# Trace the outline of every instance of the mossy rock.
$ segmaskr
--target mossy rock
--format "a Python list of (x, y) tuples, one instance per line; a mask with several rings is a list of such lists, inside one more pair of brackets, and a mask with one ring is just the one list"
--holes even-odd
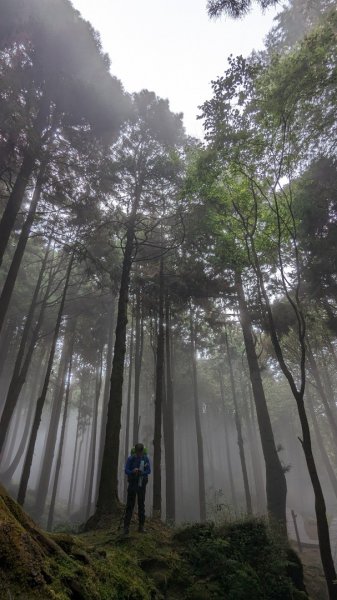
[(150, 532), (146, 536), (134, 533), (126, 543), (121, 543), (117, 531), (118, 520), (113, 521), (108, 530), (97, 530), (76, 535), (66, 533), (48, 534), (42, 531), (5, 491), (0, 488), (0, 598), (12, 597), (16, 600), (213, 600), (301, 600), (308, 598), (303, 583), (303, 570), (298, 556), (272, 534), (265, 521), (258, 519), (247, 519), (217, 527), (211, 523), (193, 525), (174, 532), (159, 522), (149, 520)]

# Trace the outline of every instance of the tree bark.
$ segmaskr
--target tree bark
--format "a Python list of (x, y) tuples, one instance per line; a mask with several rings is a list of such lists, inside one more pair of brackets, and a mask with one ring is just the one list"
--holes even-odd
[(163, 396), (164, 388), (164, 260), (161, 256), (159, 271), (159, 295), (158, 318), (157, 347), (156, 372), (155, 407), (154, 428), (154, 437), (153, 444), (154, 448), (153, 455), (153, 516), (157, 518), (161, 518), (162, 505), (161, 486), (161, 456), (162, 424)]
[(53, 524), (55, 505), (59, 478), (61, 467), (64, 442), (65, 434), (66, 424), (68, 413), (68, 408), (70, 397), (70, 386), (72, 366), (72, 352), (69, 361), (66, 390), (64, 408), (60, 438), (59, 443), (58, 455), (57, 458), (53, 486), (51, 497), (51, 501), (48, 514), (47, 526), (47, 530), (51, 532)]
[(56, 446), (57, 436), (62, 408), (62, 404), (66, 383), (66, 375), (68, 366), (71, 361), (75, 335), (76, 319), (68, 319), (65, 331), (61, 357), (59, 366), (50, 419), (45, 445), (41, 469), (37, 487), (34, 508), (33, 510), (35, 518), (40, 519), (44, 512), (48, 492)]
[(331, 407), (327, 397), (325, 391), (314, 356), (310, 347), (307, 343), (307, 356), (310, 369), (316, 383), (318, 391), (322, 400), (330, 427), (333, 433), (334, 443), (337, 446), (337, 425), (335, 412)]
[(39, 374), (44, 372), (46, 352), (43, 350), (40, 355), (35, 361), (38, 366), (34, 371), (31, 378), (34, 381), (32, 391), (29, 392), (29, 396), (28, 409), (25, 415), (25, 423), (24, 428), (20, 442), (15, 454), (11, 461), (10, 465), (6, 469), (1, 475), (1, 480), (5, 486), (9, 484), (20, 462), (25, 450), (31, 426), (34, 409), (34, 405), (31, 399), (36, 397), (43, 378)]
[(238, 405), (235, 381), (228, 339), (227, 331), (225, 331), (225, 340), (229, 370), (234, 410), (235, 421), (237, 433), (237, 439), (239, 450), (240, 459), (244, 486), (246, 505), (247, 514), (252, 515), (252, 507), (251, 496), (249, 486), (248, 475), (244, 447), (241, 422)]
[(133, 442), (135, 445), (138, 441), (139, 429), (139, 412), (140, 390), (140, 383), (143, 348), (143, 324), (141, 291), (139, 286), (136, 291), (136, 297), (135, 316), (136, 320), (135, 327), (135, 364), (134, 387), (134, 405), (133, 428)]
[(331, 484), (335, 494), (337, 499), (337, 479), (326, 450), (325, 447), (322, 435), (320, 431), (318, 421), (315, 412), (313, 403), (312, 398), (308, 391), (307, 391), (306, 395), (307, 403), (313, 426), (316, 437), (317, 442), (322, 458), (324, 464)]
[(225, 440), (226, 448), (227, 464), (230, 484), (232, 500), (232, 504), (235, 509), (237, 509), (237, 501), (234, 482), (232, 466), (231, 457), (231, 450), (229, 442), (228, 428), (225, 401), (225, 396), (223, 378), (221, 373), (219, 369), (219, 377), (220, 391), (222, 403), (224, 411), (224, 420)]
[[(124, 455), (124, 463), (126, 463), (129, 453), (130, 424), (131, 406), (131, 397), (132, 381), (133, 361), (134, 339), (134, 315), (132, 311), (131, 331), (129, 353), (129, 366), (128, 381), (127, 400), (126, 421), (125, 432)], [(127, 496), (127, 486), (128, 482), (126, 477), (124, 477), (123, 496), (123, 500), (126, 504)]]
[(20, 505), (24, 504), (33, 458), (37, 435), (48, 389), (51, 372), (53, 364), (56, 347), (56, 343), (58, 338), (69, 282), (72, 267), (74, 259), (74, 254), (72, 254), (69, 260), (64, 287), (53, 336), (44, 383), (40, 397), (38, 399), (35, 411), (33, 425), (28, 446), (22, 474), (20, 482), (17, 501)]
[(85, 520), (89, 519), (92, 503), (94, 476), (96, 457), (97, 422), (98, 420), (98, 408), (102, 385), (103, 353), (103, 349), (100, 354), (100, 362), (97, 369), (96, 378), (95, 401), (93, 413), (93, 418), (89, 454), (89, 460), (88, 481), (85, 488), (88, 489)]
[[(44, 295), (38, 319), (35, 325), (27, 352), (26, 349), (29, 335), (33, 321), (38, 297), (46, 267), (50, 248), (50, 241), (43, 260), (25, 323), (18, 351), (10, 384), (8, 390), (1, 417), (0, 424), (0, 458), (1, 456), (10, 422), (18, 400), (21, 391), (26, 379), (27, 374), (37, 339), (39, 330), (43, 319), (45, 308), (51, 285), (51, 272), (49, 275), (47, 289)], [(24, 357), (26, 351), (26, 356)]]
[(196, 338), (195, 329), (193, 323), (193, 312), (191, 306), (190, 311), (190, 341), (191, 355), (192, 371), (193, 393), (196, 430), (197, 452), (198, 480), (199, 498), (200, 518), (201, 522), (205, 522), (207, 517), (206, 510), (206, 499), (205, 480), (204, 457), (203, 441), (200, 416), (199, 396), (198, 387), (196, 357)]
[(74, 451), (71, 476), (67, 507), (67, 514), (69, 515), (71, 511), (72, 505), (74, 488), (75, 474), (76, 463), (77, 455), (78, 442), (80, 435), (80, 420), (84, 394), (83, 390), (85, 382), (84, 376), (81, 381), (81, 388), (79, 406), (78, 411), (76, 433), (75, 446)]
[(15, 224), (16, 218), (21, 206), (28, 183), (34, 169), (39, 156), (42, 142), (42, 133), (48, 121), (48, 116), (50, 104), (46, 96), (42, 96), (40, 108), (31, 136), (31, 140), (24, 151), (23, 160), (14, 185), (1, 219), (0, 224), (0, 266), (1, 266), (3, 258), (10, 236)]
[(140, 195), (136, 193), (133, 209), (129, 219), (123, 260), (121, 282), (119, 294), (116, 331), (109, 402), (106, 429), (105, 441), (97, 502), (97, 509), (93, 521), (105, 514), (111, 514), (119, 508), (118, 492), (118, 471), (120, 440), (121, 416), (123, 389), (124, 366), (126, 349), (126, 334), (128, 301), (130, 274), (133, 260), (135, 223)]
[(110, 377), (112, 366), (112, 360), (114, 344), (115, 316), (115, 298), (112, 297), (111, 301), (109, 325), (108, 336), (108, 341), (106, 357), (106, 367), (104, 384), (103, 399), (102, 414), (99, 445), (97, 470), (96, 485), (96, 490), (98, 490), (99, 482), (101, 471), (103, 454), (105, 439), (109, 398), (110, 386)]
[(165, 337), (166, 355), (166, 393), (165, 414), (164, 416), (166, 425), (165, 448), (166, 485), (166, 521), (171, 525), (175, 523), (176, 516), (175, 509), (175, 443), (174, 420), (174, 395), (172, 374), (171, 365), (171, 335), (170, 310), (170, 301), (167, 293), (166, 295), (165, 304)]
[(244, 383), (241, 379), (241, 389), (248, 437), (249, 444), (251, 451), (252, 464), (255, 487), (256, 495), (256, 506), (258, 514), (264, 514), (266, 507), (266, 499), (265, 490), (261, 468), (261, 464), (257, 444), (257, 440), (254, 422), (251, 419), (249, 413), (249, 407)]
[(262, 447), (266, 468), (266, 482), (267, 508), (268, 512), (273, 519), (280, 524), (285, 534), (286, 532), (286, 502), (287, 488), (285, 475), (277, 452), (269, 414), (262, 382), (258, 361), (256, 354), (252, 330), (252, 325), (244, 293), (242, 282), (241, 273), (236, 272), (235, 277), (235, 281), (239, 307), (240, 319), (244, 340), (257, 417)]
[(328, 588), (329, 596), (329, 600), (337, 600), (337, 586), (336, 573), (332, 556), (329, 532), (329, 528), (326, 513), (326, 508), (325, 501), (312, 451), (310, 431), (304, 404), (303, 397), (299, 393), (296, 399), (302, 430), (302, 434), (303, 438), (301, 442), (304, 452), (307, 465), (315, 496), (315, 507), (320, 553), (324, 572)]
[(45, 164), (42, 164), (39, 171), (33, 195), (27, 217), (23, 225), (15, 251), (7, 276), (4, 283), (0, 298), (0, 332), (1, 332), (7, 312), (23, 257), (30, 232), (35, 216), (38, 203), (41, 195), (42, 187), (45, 171)]
[(308, 353), (305, 336), (306, 330), (306, 324), (304, 315), (298, 301), (294, 302), (290, 297), (285, 286), (287, 297), (295, 313), (298, 325), (298, 339), (301, 351), (300, 365), (301, 380), (299, 389), (296, 383), (295, 379), (286, 363), (276, 330), (269, 298), (265, 288), (264, 281), (254, 246), (252, 246), (255, 262), (255, 270), (260, 288), (265, 304), (269, 326), (270, 334), (274, 350), (281, 369), (289, 384), (292, 393), (296, 402), (302, 430), (302, 438), (301, 442), (305, 457), (315, 497), (315, 507), (320, 553), (323, 568), (328, 588), (330, 600), (337, 600), (337, 585), (336, 574), (331, 549), (325, 501), (312, 450), (311, 435), (304, 403), (304, 397), (306, 378), (305, 364)]

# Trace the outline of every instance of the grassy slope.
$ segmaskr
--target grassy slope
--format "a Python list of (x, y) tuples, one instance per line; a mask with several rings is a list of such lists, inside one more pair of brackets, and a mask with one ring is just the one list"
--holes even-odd
[(132, 533), (129, 538), (122, 538), (117, 530), (118, 522), (113, 522), (110, 529), (99, 530), (77, 535), (43, 533), (34, 523), (0, 487), (0, 598), (18, 600), (165, 600), (298, 600), (308, 598), (305, 593), (297, 590), (288, 576), (290, 572), (301, 581), (301, 569), (296, 557), (272, 539), (263, 521), (244, 521), (225, 525), (221, 528), (196, 525), (173, 532), (161, 524), (150, 520), (147, 534)]

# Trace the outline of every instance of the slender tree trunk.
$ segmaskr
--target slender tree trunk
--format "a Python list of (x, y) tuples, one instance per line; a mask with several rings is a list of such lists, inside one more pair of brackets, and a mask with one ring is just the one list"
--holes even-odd
[[(130, 424), (131, 406), (132, 375), (133, 367), (133, 361), (134, 339), (134, 316), (132, 311), (131, 334), (130, 338), (129, 359), (128, 388), (127, 393), (127, 399), (126, 422), (125, 433), (124, 456), (124, 463), (126, 463), (129, 453)], [(123, 493), (123, 500), (126, 504), (127, 496), (127, 479), (125, 476), (124, 480)]]
[(51, 273), (49, 276), (49, 281), (40, 311), (40, 315), (34, 329), (26, 356), (24, 361), (25, 353), (29, 335), (32, 325), (38, 297), (48, 258), (50, 246), (50, 241), (48, 246), (39, 274), (21, 338), (19, 349), (17, 354), (13, 372), (6, 398), (0, 422), (0, 458), (10, 422), (18, 400), (21, 390), (24, 385), (38, 335), (38, 332), (42, 321), (51, 283)]
[(196, 429), (197, 452), (198, 466), (198, 476), (199, 496), (200, 518), (201, 522), (205, 522), (207, 517), (206, 510), (205, 472), (204, 465), (204, 454), (202, 433), (200, 415), (199, 397), (198, 388), (196, 356), (196, 336), (193, 321), (193, 313), (191, 307), (190, 312), (190, 340), (191, 354), (192, 370), (193, 392), (194, 406)]
[(227, 464), (230, 484), (232, 500), (232, 504), (235, 509), (237, 509), (237, 499), (236, 495), (234, 482), (232, 465), (231, 456), (231, 450), (229, 442), (229, 437), (227, 419), (227, 414), (225, 400), (225, 396), (223, 379), (220, 369), (219, 371), (219, 375), (220, 391), (222, 403), (224, 410), (224, 422), (225, 438), (226, 448)]
[(101, 424), (98, 456), (97, 469), (96, 484), (95, 488), (98, 490), (102, 464), (103, 452), (105, 441), (107, 418), (110, 388), (110, 377), (112, 366), (112, 361), (114, 342), (115, 318), (115, 298), (112, 297), (111, 307), (109, 312), (110, 316), (109, 322), (108, 341), (106, 359), (106, 370), (105, 375), (103, 396), (102, 417)]
[(337, 358), (335, 350), (333, 346), (329, 337), (327, 335), (326, 340), (326, 342), (329, 349), (330, 354), (333, 360), (335, 366), (337, 369)]
[(118, 493), (118, 473), (122, 402), (123, 390), (124, 365), (126, 349), (126, 332), (128, 299), (130, 275), (133, 259), (135, 222), (140, 196), (136, 194), (133, 209), (129, 219), (123, 262), (119, 296), (117, 322), (110, 391), (105, 441), (97, 502), (97, 509), (93, 522), (102, 515), (111, 514), (119, 508)]
[(310, 369), (316, 383), (318, 391), (322, 400), (330, 427), (333, 433), (334, 440), (334, 444), (337, 445), (337, 422), (335, 416), (335, 411), (333, 411), (331, 407), (327, 397), (325, 391), (319, 372), (316, 362), (309, 344), (307, 344), (307, 356)]
[(41, 518), (44, 512), (48, 492), (56, 446), (57, 436), (62, 408), (62, 404), (66, 383), (66, 375), (68, 366), (71, 361), (74, 343), (76, 322), (76, 319), (69, 319), (66, 326), (56, 385), (54, 395), (50, 420), (45, 444), (43, 460), (37, 487), (34, 508), (34, 514), (35, 518)]
[(336, 497), (337, 499), (337, 479), (326, 450), (325, 447), (322, 435), (320, 431), (319, 426), (315, 412), (313, 403), (312, 398), (308, 391), (306, 392), (307, 406), (308, 406), (317, 442), (322, 458), (324, 464), (326, 468), (327, 473)]
[(16, 441), (16, 435), (19, 428), (21, 417), (22, 410), (20, 406), (16, 406), (16, 409), (11, 420), (10, 426), (8, 432), (9, 441), (8, 444), (5, 444), (4, 451), (3, 453), (4, 457), (2, 461), (5, 465), (8, 461), (8, 458), (12, 455), (13, 451)]
[(75, 470), (75, 474), (73, 491), (73, 495), (71, 499), (71, 507), (74, 503), (75, 505), (76, 494), (78, 489), (77, 484), (78, 486), (78, 481), (79, 471), (82, 454), (82, 449), (84, 441), (85, 435), (85, 429), (83, 429), (81, 437), (81, 439), (79, 447), (78, 457)]
[(56, 343), (58, 338), (60, 328), (69, 281), (74, 258), (74, 254), (72, 254), (69, 260), (66, 275), (65, 283), (54, 331), (44, 383), (41, 394), (37, 402), (32, 429), (27, 451), (22, 474), (19, 487), (18, 496), (18, 503), (22, 506), (24, 503), (25, 497), (32, 464), (36, 440), (47, 393), (48, 389), (51, 372), (53, 364), (56, 347)]
[(174, 417), (174, 396), (172, 375), (171, 366), (171, 340), (170, 305), (169, 296), (166, 293), (165, 308), (165, 337), (166, 355), (166, 392), (165, 421), (166, 425), (165, 448), (166, 484), (166, 521), (170, 524), (174, 524), (176, 518), (175, 507), (175, 454), (174, 450), (175, 446)]
[(252, 465), (253, 471), (256, 494), (256, 500), (257, 510), (259, 514), (265, 513), (266, 503), (265, 489), (261, 469), (261, 464), (258, 451), (256, 433), (254, 430), (254, 422), (252, 422), (249, 413), (249, 409), (247, 397), (245, 390), (244, 382), (241, 379), (241, 389), (247, 430), (248, 436), (249, 446), (251, 450)]
[(236, 288), (238, 299), (241, 326), (242, 328), (248, 363), (260, 434), (262, 447), (266, 468), (266, 481), (267, 509), (269, 513), (281, 526), (286, 534), (286, 502), (287, 488), (285, 475), (278, 455), (275, 442), (265, 396), (257, 357), (252, 332), (252, 325), (243, 289), (241, 275), (238, 271), (235, 275)]
[[(13, 330), (12, 323), (7, 320), (6, 321), (6, 326), (3, 331), (0, 337), (0, 378), (2, 378), (5, 365), (6, 361), (9, 357), (9, 350), (12, 339)], [(2, 410), (3, 404), (3, 400), (1, 397), (0, 402), (0, 413)], [(1, 384), (2, 386), (2, 381)]]
[(296, 399), (302, 430), (303, 439), (301, 441), (304, 452), (307, 465), (315, 496), (315, 508), (317, 523), (317, 527), (320, 551), (321, 558), (324, 572), (327, 583), (330, 600), (337, 600), (337, 586), (336, 573), (332, 556), (329, 532), (329, 528), (326, 513), (326, 508), (325, 501), (312, 451), (310, 431), (304, 404), (303, 397), (299, 393)]
[(39, 367), (34, 371), (34, 375), (32, 375), (33, 382), (33, 388), (29, 395), (30, 397), (28, 404), (28, 409), (25, 415), (25, 423), (24, 428), (20, 442), (15, 454), (11, 461), (10, 465), (6, 469), (1, 475), (1, 480), (6, 486), (10, 482), (23, 456), (29, 435), (34, 409), (34, 405), (31, 398), (35, 398), (38, 393), (42, 378), (39, 377), (39, 373), (44, 371), (46, 353), (43, 351), (38, 358), (38, 363)]
[(21, 206), (27, 186), (36, 164), (40, 152), (42, 140), (42, 132), (47, 123), (50, 103), (45, 96), (42, 98), (40, 108), (31, 137), (31, 140), (24, 152), (23, 160), (5, 209), (0, 222), (0, 266), (1, 266), (3, 258), (10, 236), (15, 224), (16, 218)]
[(162, 485), (161, 480), (161, 451), (162, 429), (162, 415), (163, 403), (164, 381), (164, 264), (163, 257), (161, 257), (159, 271), (159, 296), (158, 319), (157, 348), (156, 371), (155, 411), (154, 424), (154, 437), (153, 444), (154, 448), (153, 459), (153, 516), (157, 518), (161, 518), (162, 504), (161, 489)]
[(10, 302), (15, 284), (25, 250), (29, 235), (35, 216), (38, 203), (41, 195), (42, 187), (45, 171), (45, 164), (41, 164), (35, 187), (27, 217), (23, 225), (11, 264), (6, 278), (3, 287), (0, 298), (0, 332), (1, 332), (7, 312)]
[(72, 365), (72, 353), (69, 361), (68, 372), (66, 390), (64, 408), (58, 453), (56, 464), (50, 507), (49, 508), (47, 524), (47, 530), (51, 532), (54, 518), (55, 505), (62, 460), (63, 449), (65, 436), (66, 424), (68, 413), (68, 408), (70, 397), (70, 388)]
[(133, 428), (133, 442), (135, 445), (138, 441), (139, 417), (140, 383), (143, 348), (143, 329), (142, 306), (141, 291), (138, 286), (136, 293), (136, 297), (135, 316), (136, 320), (135, 327), (135, 366), (134, 389), (134, 405)]
[(304, 316), (299, 305), (292, 302), (292, 307), (296, 315), (298, 326), (298, 340), (300, 345), (301, 351), (300, 367), (301, 379), (300, 389), (298, 389), (295, 380), (284, 359), (283, 352), (279, 342), (275, 326), (269, 298), (264, 285), (263, 275), (260, 268), (256, 251), (252, 246), (255, 262), (255, 270), (264, 300), (269, 324), (270, 334), (274, 350), (281, 369), (289, 384), (292, 393), (296, 402), (302, 430), (302, 439), (301, 441), (315, 497), (315, 508), (321, 560), (328, 588), (329, 596), (330, 600), (337, 600), (337, 585), (336, 574), (331, 549), (325, 501), (313, 455), (312, 448), (310, 430), (304, 403), (304, 397), (306, 378), (305, 366), (306, 362), (307, 350), (305, 343), (305, 339), (306, 325)]
[(84, 382), (82, 377), (82, 382), (78, 412), (75, 445), (73, 459), (71, 476), (70, 480), (70, 484), (68, 500), (67, 507), (67, 514), (69, 515), (71, 511), (72, 505), (74, 486), (74, 480), (76, 464), (77, 454), (78, 442), (80, 435), (80, 420), (83, 401), (83, 388)]
[(100, 356), (100, 363), (97, 368), (96, 379), (95, 402), (93, 414), (93, 418), (91, 435), (89, 455), (88, 483), (85, 488), (88, 489), (87, 502), (85, 520), (89, 519), (92, 504), (94, 476), (96, 457), (97, 422), (98, 420), (98, 411), (99, 401), (101, 393), (102, 383), (103, 357), (103, 349)]
[(234, 409), (235, 421), (237, 433), (237, 440), (239, 448), (240, 459), (243, 478), (247, 513), (248, 515), (252, 515), (252, 507), (251, 496), (249, 486), (248, 475), (245, 456), (243, 439), (242, 434), (242, 430), (237, 399), (236, 388), (233, 369), (228, 339), (227, 330), (225, 333), (225, 341), (227, 353), (227, 357), (229, 369), (232, 394)]
[(335, 393), (333, 388), (333, 384), (330, 376), (329, 369), (324, 352), (321, 352), (321, 361), (323, 366), (322, 373), (325, 387), (327, 394), (330, 399), (330, 403), (332, 407), (332, 411), (334, 416), (336, 422), (337, 416), (337, 412), (335, 398)]

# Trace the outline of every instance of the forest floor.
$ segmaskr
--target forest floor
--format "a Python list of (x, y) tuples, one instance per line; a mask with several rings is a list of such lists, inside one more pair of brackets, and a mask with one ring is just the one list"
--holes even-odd
[[(244, 519), (216, 527), (210, 523), (203, 525), (195, 524), (176, 530), (170, 529), (157, 520), (147, 520), (147, 534), (137, 533), (137, 523), (133, 520), (129, 537), (122, 537), (118, 518), (111, 520), (109, 528), (74, 535), (67, 533), (47, 533), (41, 530), (0, 485), (0, 598), (6, 600), (304, 600), (309, 598), (303, 590), (301, 565), (295, 552), (283, 545), (272, 536), (266, 524), (262, 519)], [(303, 554), (306, 582), (312, 600), (324, 600), (324, 589), (318, 555), (306, 549)]]
[[(301, 560), (304, 568), (304, 579), (306, 587), (310, 597), (313, 600), (328, 600), (328, 595), (324, 577), (324, 575), (318, 548), (303, 548), (303, 552), (299, 554)], [(297, 546), (293, 548), (297, 551)]]

